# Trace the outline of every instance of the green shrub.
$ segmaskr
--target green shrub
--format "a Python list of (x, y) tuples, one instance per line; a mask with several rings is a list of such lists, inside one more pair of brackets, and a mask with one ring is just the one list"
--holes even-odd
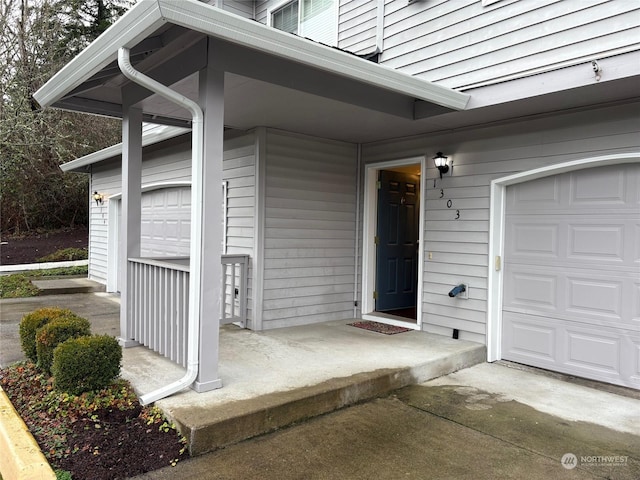
[(8, 275), (0, 276), (0, 298), (19, 298), (37, 296), (40, 290), (34, 285), (31, 282), (26, 275), (20, 274)]
[(69, 339), (90, 335), (90, 323), (87, 319), (71, 314), (72, 315), (57, 318), (49, 322), (37, 331), (36, 336), (37, 366), (46, 374), (50, 374), (53, 360), (53, 353), (55, 348), (61, 343)]
[(19, 332), (22, 350), (26, 357), (34, 363), (38, 362), (37, 361), (36, 334), (38, 330), (51, 321), (57, 318), (75, 315), (70, 310), (57, 307), (47, 307), (38, 309), (22, 317), (19, 327)]
[(119, 376), (122, 357), (122, 350), (116, 339), (107, 335), (93, 335), (70, 339), (58, 345), (54, 351), (54, 356), (52, 369), (55, 389), (74, 395), (79, 395), (85, 392), (100, 390), (107, 387)]
[(53, 253), (36, 259), (36, 261), (40, 263), (47, 262), (72, 261), (77, 260), (84, 260), (88, 258), (88, 250), (85, 248), (64, 248), (57, 251)]

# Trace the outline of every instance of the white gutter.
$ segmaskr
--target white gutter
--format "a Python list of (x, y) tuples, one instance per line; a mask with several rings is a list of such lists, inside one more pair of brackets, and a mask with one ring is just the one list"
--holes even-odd
[(170, 101), (187, 109), (192, 115), (192, 186), (191, 193), (192, 197), (190, 250), (189, 303), (187, 342), (187, 370), (183, 378), (140, 397), (141, 404), (146, 405), (168, 396), (189, 386), (196, 380), (198, 372), (200, 317), (201, 281), (202, 233), (203, 188), (203, 159), (204, 119), (203, 111), (197, 103), (134, 69), (130, 62), (129, 49), (125, 48), (118, 48), (118, 64), (124, 76), (133, 82), (144, 87)]
[(42, 107), (53, 105), (101, 70), (113, 60), (117, 45), (133, 47), (167, 23), (181, 26), (238, 45), (297, 62), (324, 71), (417, 99), (440, 105), (455, 110), (464, 110), (470, 98), (469, 94), (460, 92), (360, 58), (334, 48), (325, 46), (238, 16), (203, 2), (191, 0), (140, 0), (137, 4), (77, 56), (35, 93), (34, 97)]
[[(60, 165), (60, 169), (65, 172), (70, 171), (83, 171), (88, 167), (102, 161), (116, 157), (122, 154), (122, 142), (65, 163)], [(157, 125), (147, 126), (143, 125), (142, 148), (151, 145), (191, 132), (191, 130), (186, 128), (161, 125)]]

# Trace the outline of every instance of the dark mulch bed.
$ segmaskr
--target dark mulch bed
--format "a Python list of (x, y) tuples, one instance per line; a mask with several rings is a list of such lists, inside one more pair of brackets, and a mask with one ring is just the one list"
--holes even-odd
[(150, 471), (175, 464), (180, 460), (189, 458), (185, 443), (165, 420), (157, 409), (141, 407), (135, 395), (128, 385), (121, 381), (98, 396), (73, 396), (53, 391), (51, 384), (31, 363), (13, 365), (0, 371), (0, 384), (29, 428), (40, 447), (54, 469), (70, 471), (74, 480), (113, 480), (129, 478)]
[(1, 237), (0, 252), (0, 265), (11, 265), (36, 263), (36, 259), (50, 254), (64, 248), (86, 248), (88, 244), (88, 231), (86, 227), (81, 227), (73, 229), (65, 229), (42, 233), (14, 236), (10, 236), (3, 233)]

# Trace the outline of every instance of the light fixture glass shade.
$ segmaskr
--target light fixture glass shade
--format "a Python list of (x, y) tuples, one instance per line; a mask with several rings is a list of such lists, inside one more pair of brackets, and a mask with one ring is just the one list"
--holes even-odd
[(436, 156), (433, 159), (436, 167), (439, 168), (447, 166), (448, 157), (444, 156), (441, 152), (437, 152)]

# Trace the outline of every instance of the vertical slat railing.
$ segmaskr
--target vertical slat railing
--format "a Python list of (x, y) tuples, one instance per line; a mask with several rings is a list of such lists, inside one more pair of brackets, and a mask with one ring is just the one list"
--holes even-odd
[(167, 259), (133, 258), (128, 261), (133, 294), (130, 300), (130, 320), (132, 327), (133, 340), (145, 346), (179, 364), (186, 367), (186, 326), (188, 319), (188, 296), (189, 274), (188, 259)]
[[(141, 258), (130, 258), (128, 272), (132, 294), (129, 303), (129, 331), (132, 339), (177, 363), (185, 367), (187, 362), (187, 330), (189, 295), (189, 258), (165, 258), (161, 259)], [(247, 317), (248, 279), (247, 281), (249, 255), (223, 255), (221, 260), (223, 268), (222, 310), (220, 324), (233, 323), (245, 328)]]
[(223, 282), (222, 310), (220, 324), (234, 323), (245, 329), (247, 317), (248, 265), (249, 259), (249, 255), (230, 255), (228, 254), (221, 257), (223, 276), (222, 282)]

